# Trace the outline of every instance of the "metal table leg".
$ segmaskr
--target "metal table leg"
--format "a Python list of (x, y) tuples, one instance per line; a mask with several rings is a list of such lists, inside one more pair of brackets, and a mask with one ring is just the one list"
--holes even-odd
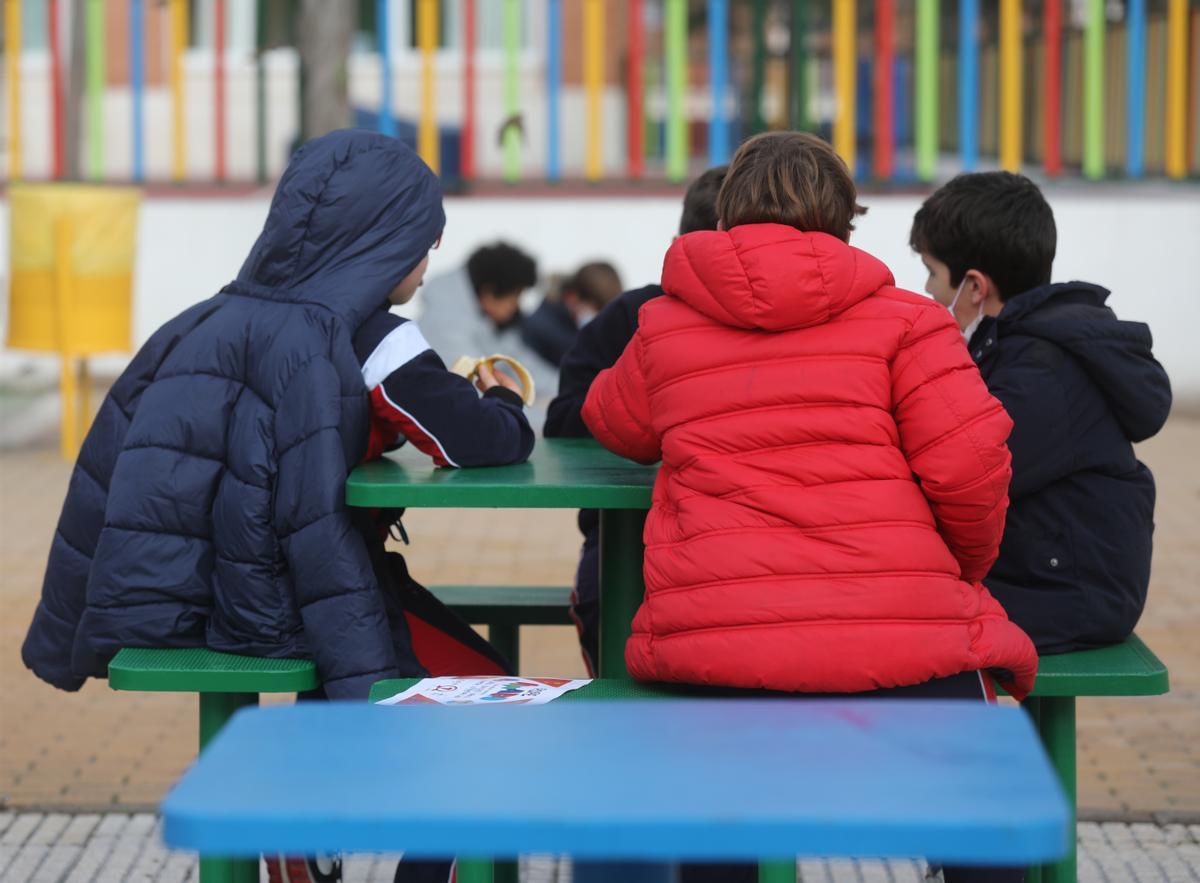
[[(259, 696), (255, 693), (199, 693), (199, 747), (201, 752), (221, 730), (237, 710), (243, 707), (257, 705)], [(216, 857), (200, 857), (200, 883), (258, 883), (260, 866), (259, 859), (232, 859)]]
[(643, 532), (647, 512), (643, 510), (614, 510), (600, 511), (600, 676), (607, 678), (628, 678), (624, 653), (633, 618), (644, 596), (643, 562), (644, 558)]
[(1068, 853), (1058, 863), (1042, 866), (1041, 883), (1077, 883), (1077, 838), (1075, 822), (1077, 791), (1076, 768), (1076, 697), (1041, 697), (1038, 725), (1044, 746), (1058, 775), (1069, 804), (1069, 825), (1070, 839)]

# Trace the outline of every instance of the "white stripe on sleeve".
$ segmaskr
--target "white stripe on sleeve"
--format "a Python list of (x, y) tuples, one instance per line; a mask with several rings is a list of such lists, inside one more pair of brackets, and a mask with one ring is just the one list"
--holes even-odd
[(383, 382), (390, 374), (425, 351), (431, 348), (415, 322), (408, 321), (400, 325), (383, 338), (361, 368), (367, 389), (372, 389)]

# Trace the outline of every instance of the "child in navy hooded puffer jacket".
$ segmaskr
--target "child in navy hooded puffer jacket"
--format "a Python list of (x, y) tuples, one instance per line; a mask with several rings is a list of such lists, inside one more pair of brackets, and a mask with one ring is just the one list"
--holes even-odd
[[(164, 325), (146, 342), (105, 399), (81, 451), (51, 547), (42, 596), (23, 648), (23, 660), (39, 677), (64, 690), (78, 690), (88, 677), (105, 677), (108, 661), (122, 647), (199, 647), (265, 657), (306, 657), (315, 660), (324, 691), (331, 698), (364, 699), (376, 679), (424, 675), (405, 619), (416, 593), (399, 563), (385, 556), (380, 525), (368, 512), (346, 508), (343, 491), (348, 470), (365, 457), (410, 440), (443, 466), (494, 465), (524, 461), (535, 440), (512, 380), (485, 376), (482, 399), (469, 382), (449, 373), (413, 324), (388, 313), (389, 304), (411, 298), (445, 223), (439, 182), (425, 164), (401, 142), (372, 133), (341, 130), (316, 139), (298, 151), (278, 185), (263, 231), (234, 282)], [(472, 669), (502, 672), (505, 664), (482, 642), (465, 636)]]

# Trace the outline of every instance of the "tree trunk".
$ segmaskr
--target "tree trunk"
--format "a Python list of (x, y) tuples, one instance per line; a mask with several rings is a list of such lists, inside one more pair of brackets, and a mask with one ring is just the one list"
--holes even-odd
[(64, 177), (69, 180), (81, 180), (85, 127), (85, 107), (83, 98), (85, 89), (85, 0), (70, 0), (68, 52), (65, 62), (67, 69), (64, 93)]
[(298, 41), (301, 71), (301, 131), (304, 141), (350, 124), (347, 66), (357, 6), (355, 0), (301, 0)]

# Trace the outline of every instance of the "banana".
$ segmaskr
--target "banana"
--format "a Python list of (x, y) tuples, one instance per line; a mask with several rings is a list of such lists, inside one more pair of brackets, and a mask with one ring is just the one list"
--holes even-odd
[(480, 365), (487, 365), (491, 367), (498, 362), (510, 366), (522, 388), (522, 399), (527, 406), (532, 406), (535, 400), (535, 386), (533, 377), (525, 367), (518, 361), (511, 357), (499, 354), (479, 358), (465, 355), (456, 360), (450, 371), (471, 381), (476, 377)]

